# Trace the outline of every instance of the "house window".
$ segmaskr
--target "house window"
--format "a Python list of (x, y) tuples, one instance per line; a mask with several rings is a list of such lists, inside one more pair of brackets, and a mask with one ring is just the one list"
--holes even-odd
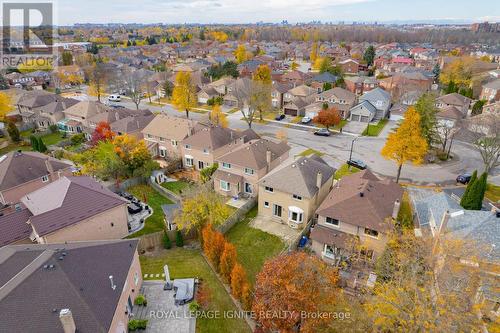
[(139, 281), (139, 276), (138, 272), (135, 272), (134, 277), (134, 282), (136, 286), (138, 285)]
[(303, 219), (303, 214), (301, 213), (294, 212), (290, 212), (290, 221), (297, 223), (301, 223)]
[(229, 163), (227, 163), (223, 162), (222, 165), (222, 167), (226, 169), (230, 169), (231, 168), (231, 164)]
[(203, 153), (208, 155), (209, 154), (209, 150), (206, 148), (204, 148), (203, 151)]
[(378, 238), (378, 231), (376, 231), (371, 229), (365, 228), (364, 230), (364, 234), (369, 236), (371, 237)]
[(282, 215), (282, 207), (279, 205), (274, 204), (273, 207), (273, 215), (277, 217), (281, 217)]
[(152, 138), (152, 135), (150, 134), (146, 134), (147, 139), (148, 138)]
[(274, 189), (271, 187), (266, 186), (265, 189), (266, 192), (272, 192), (270, 193), (274, 192)]
[(164, 142), (165, 140), (165, 138), (161, 137), (159, 139), (160, 142)]
[(162, 148), (160, 148), (159, 151), (159, 155), (162, 157), (166, 157), (167, 153), (166, 155), (166, 150)]
[(49, 180), (49, 179), (48, 175), (44, 175), (46, 176), (42, 176), (42, 182), (48, 182)]
[(245, 174), (252, 175), (254, 174), (254, 170), (250, 168), (245, 168), (245, 171), (244, 169)]
[(177, 146), (178, 144), (179, 143), (175, 140), (171, 140), (172, 147), (173, 146)]
[(323, 256), (326, 256), (324, 257), (335, 259), (335, 258), (340, 256), (340, 253), (341, 249), (336, 247), (332, 245), (325, 244), (324, 247)]
[(230, 191), (230, 183), (229, 183), (225, 181), (221, 180), (220, 183), (220, 189), (226, 191)]
[(253, 194), (251, 193), (253, 193), (252, 186), (250, 183), (245, 182), (244, 185), (244, 189), (245, 193)]
[(186, 157), (186, 166), (190, 166), (189, 167), (193, 166), (194, 161), (193, 158)]
[(363, 257), (367, 259), (373, 259), (374, 252), (372, 251), (374, 250), (369, 250), (363, 247), (362, 249), (361, 247), (360, 253), (361, 257)]
[(264, 207), (267, 208), (269, 208), (269, 202), (267, 201), (264, 202)]
[(339, 226), (339, 221), (336, 219), (330, 218), (332, 217), (326, 217), (325, 223), (330, 225)]
[(298, 195), (294, 194), (292, 195), (293, 199), (301, 201), (302, 199), (302, 197)]
[(190, 150), (191, 149), (191, 145), (187, 144), (185, 145), (185, 149)]

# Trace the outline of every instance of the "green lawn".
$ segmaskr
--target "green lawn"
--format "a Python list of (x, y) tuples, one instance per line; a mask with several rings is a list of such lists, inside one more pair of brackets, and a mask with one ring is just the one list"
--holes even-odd
[(491, 201), (495, 203), (498, 203), (500, 200), (500, 186), (489, 183), (487, 185), (487, 189), (485, 193), (485, 197), (489, 199)]
[(18, 150), (26, 151), (31, 150), (31, 145), (22, 142), (18, 143), (9, 142), (9, 145), (4, 148), (0, 149), (0, 155), (3, 155), (11, 151)]
[(41, 136), (41, 137), (43, 141), (46, 146), (53, 145), (54, 145), (65, 139), (62, 137), (62, 133), (58, 132), (54, 133), (52, 133)]
[(334, 127), (335, 130), (339, 130), (344, 127), (347, 123), (348, 121), (344, 119), (342, 119), (339, 124), (334, 126)]
[(251, 285), (254, 286), (257, 273), (260, 271), (264, 263), (267, 259), (276, 255), (284, 249), (285, 245), (280, 238), (249, 226), (250, 220), (257, 215), (257, 206), (250, 210), (244, 219), (233, 226), (225, 235), (229, 242), (235, 245), (237, 249), (238, 260), (245, 269)]
[(240, 110), (237, 108), (232, 108), (234, 109), (229, 109), (231, 110), (227, 111), (228, 114), (232, 114), (237, 112)]
[(388, 119), (381, 119), (376, 125), (370, 124), (369, 124), (365, 130), (362, 134), (362, 135), (367, 136), (378, 136), (388, 121)]
[(164, 216), (160, 205), (167, 204), (171, 204), (173, 202), (160, 194), (158, 192), (148, 185), (137, 185), (128, 188), (127, 191), (143, 202), (145, 196), (146, 197), (147, 203), (153, 210), (153, 214), (146, 219), (145, 222), (144, 228), (137, 232), (129, 236), (128, 238), (133, 238), (138, 237), (145, 234), (153, 233), (159, 231), (164, 230)]
[(183, 181), (175, 181), (173, 182), (165, 182), (161, 184), (161, 186), (168, 190), (175, 193), (176, 194), (180, 194), (183, 192), (191, 187), (191, 184), (187, 182)]
[(310, 148), (309, 148), (297, 155), (302, 156), (308, 156), (314, 154), (319, 156), (323, 156), (325, 154), (317, 150)]
[(400, 225), (404, 228), (410, 229), (413, 228), (413, 214), (409, 195), (407, 191), (406, 190), (403, 194), (402, 201), (401, 200), (400, 210), (398, 214), (398, 221), (402, 224)]
[(345, 176), (348, 175), (361, 171), (360, 169), (347, 165), (349, 164), (344, 164), (337, 170), (335, 175), (335, 179), (340, 179)]
[[(179, 278), (184, 278), (197, 277), (208, 286), (210, 297), (209, 306), (209, 310), (220, 311), (221, 314), (225, 311), (237, 311), (237, 310), (226, 291), (206, 262), (201, 255), (199, 250), (180, 248), (175, 248), (165, 251), (161, 254), (153, 257), (145, 256), (140, 257), (141, 266), (143, 274), (159, 274), (163, 273), (163, 266), (168, 263), (170, 275), (172, 279)], [(244, 319), (237, 319), (223, 318), (219, 318), (210, 319), (206, 318), (197, 318), (196, 323), (196, 331), (203, 333), (234, 332), (249, 333), (250, 329), (247, 325)]]

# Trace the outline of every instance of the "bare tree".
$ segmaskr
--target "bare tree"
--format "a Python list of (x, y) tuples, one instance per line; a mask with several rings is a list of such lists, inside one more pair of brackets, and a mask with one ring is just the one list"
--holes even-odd
[(126, 70), (123, 74), (122, 80), (123, 86), (125, 90), (127, 95), (132, 101), (135, 105), (138, 111), (140, 103), (143, 98), (144, 98), (146, 94), (147, 76), (144, 71), (136, 70)]
[(254, 104), (251, 102), (252, 90), (252, 81), (248, 79), (244, 78), (236, 81), (232, 88), (231, 94), (236, 98), (239, 107), (244, 119), (251, 129), (255, 114), (257, 111)]

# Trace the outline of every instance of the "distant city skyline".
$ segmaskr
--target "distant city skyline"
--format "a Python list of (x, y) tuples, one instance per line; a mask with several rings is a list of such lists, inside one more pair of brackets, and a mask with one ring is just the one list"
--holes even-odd
[(466, 23), (487, 21), (494, 22), (500, 21), (500, 1), (482, 0), (471, 1), (461, 0), (425, 0), (413, 1), (410, 6), (407, 1), (393, 0), (269, 0), (265, 2), (238, 0), (127, 0), (113, 1), (91, 0), (58, 0), (57, 5), (57, 25), (71, 25), (77, 23), (163, 23), (167, 24), (190, 23), (199, 23), (203, 24), (220, 23), (234, 24), (238, 23), (279, 22), (286, 20), (291, 23), (316, 21), (329, 22), (397, 22)]

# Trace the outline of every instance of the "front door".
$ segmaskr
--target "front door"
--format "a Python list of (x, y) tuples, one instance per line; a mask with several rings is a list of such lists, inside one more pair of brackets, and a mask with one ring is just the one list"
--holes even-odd
[(133, 307), (133, 303), (129, 295), (127, 305), (128, 309), (128, 313), (130, 317), (132, 314)]
[(273, 207), (273, 215), (277, 217), (281, 217), (282, 215), (282, 206), (274, 204)]
[(250, 183), (246, 183), (245, 181), (244, 186), (245, 193), (252, 194), (252, 185)]

